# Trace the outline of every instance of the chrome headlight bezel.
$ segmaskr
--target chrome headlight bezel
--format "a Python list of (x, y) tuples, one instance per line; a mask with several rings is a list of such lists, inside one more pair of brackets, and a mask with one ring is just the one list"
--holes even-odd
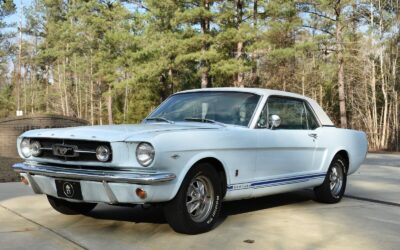
[(38, 141), (34, 141), (30, 142), (30, 153), (33, 157), (37, 157), (41, 155), (43, 151), (42, 151), (40, 142)]
[(19, 148), (20, 146), (20, 151), (23, 157), (27, 158), (31, 157), (30, 140), (29, 138), (23, 138), (20, 143)]
[(150, 143), (146, 142), (142, 142), (138, 144), (136, 148), (136, 159), (139, 164), (144, 167), (147, 167), (151, 165), (154, 160), (155, 156), (155, 152), (154, 148)]
[(98, 161), (102, 162), (106, 162), (110, 160), (111, 156), (111, 148), (106, 145), (99, 145), (96, 149), (96, 157)]

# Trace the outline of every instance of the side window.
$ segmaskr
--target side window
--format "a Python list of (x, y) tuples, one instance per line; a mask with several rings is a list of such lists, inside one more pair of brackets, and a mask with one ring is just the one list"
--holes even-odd
[(258, 128), (271, 128), (271, 124), (269, 122), (269, 118), (272, 115), (278, 115), (281, 120), (281, 125), (276, 129), (299, 129), (301, 130), (314, 129), (318, 127), (318, 124), (311, 110), (305, 102), (301, 100), (291, 98), (279, 97), (272, 96), (268, 98), (268, 100), (260, 116), (260, 118), (257, 124)]
[(261, 113), (258, 121), (256, 126), (258, 127), (256, 128), (268, 128), (268, 107), (269, 106), (265, 105)]
[(313, 112), (312, 113), (310, 106), (305, 103), (304, 103), (306, 110), (307, 114), (307, 118), (308, 128), (312, 130), (317, 129), (315, 128), (319, 127), (319, 125)]

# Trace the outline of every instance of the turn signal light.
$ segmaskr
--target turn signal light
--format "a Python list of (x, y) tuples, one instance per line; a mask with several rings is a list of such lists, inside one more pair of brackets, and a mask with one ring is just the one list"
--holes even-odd
[(139, 198), (144, 199), (148, 196), (147, 195), (146, 191), (145, 191), (141, 188), (137, 188), (136, 190), (136, 194)]

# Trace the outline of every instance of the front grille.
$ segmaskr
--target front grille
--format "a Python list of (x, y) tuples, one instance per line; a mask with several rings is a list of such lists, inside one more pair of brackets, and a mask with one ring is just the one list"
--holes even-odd
[[(98, 162), (96, 155), (96, 151), (97, 147), (101, 145), (105, 145), (111, 149), (110, 142), (92, 141), (78, 140), (64, 139), (42, 138), (30, 138), (31, 142), (36, 141), (40, 142), (42, 153), (36, 157), (41, 158), (68, 161), (91, 161)], [(53, 150), (56, 145), (65, 146), (69, 146), (74, 149), (74, 154), (68, 156), (64, 156), (56, 155)], [(112, 154), (108, 161), (109, 163), (112, 159)]]

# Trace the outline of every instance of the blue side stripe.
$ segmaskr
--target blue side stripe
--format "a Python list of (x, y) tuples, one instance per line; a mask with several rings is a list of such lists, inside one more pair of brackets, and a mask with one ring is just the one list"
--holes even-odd
[[(273, 179), (254, 182), (242, 183), (230, 185), (227, 187), (228, 191), (237, 190), (247, 189), (252, 188), (256, 189), (259, 188), (276, 186), (304, 182), (314, 179), (325, 177), (326, 173), (320, 173), (318, 174), (304, 175), (286, 178)], [(241, 188), (234, 188), (235, 185), (242, 185), (245, 187)]]
[[(314, 175), (321, 175), (325, 176), (326, 174), (327, 173), (320, 173), (306, 174), (300, 175), (289, 177), (272, 178), (271, 179), (263, 180), (264, 181), (285, 181), (289, 178), (303, 178), (301, 177), (307, 178)], [(255, 182), (241, 182), (233, 184), (234, 185), (243, 184), (247, 184), (256, 183), (257, 181)], [(259, 180), (258, 182), (260, 182)]]
[[(303, 179), (307, 179), (316, 177), (325, 176), (325, 174), (316, 174), (318, 175), (313, 175), (298, 177), (294, 177), (282, 180), (284, 181), (299, 180)], [(273, 180), (271, 181), (264, 181), (253, 183), (251, 183), (251, 186), (256, 186), (265, 184), (274, 183), (278, 183), (283, 181), (281, 180)]]
[(315, 179), (322, 178), (320, 177), (313, 177), (311, 178), (295, 180), (284, 182), (274, 183), (263, 185), (255, 186), (251, 188), (259, 189), (258, 188), (270, 187), (283, 185), (299, 183), (304, 182)]

